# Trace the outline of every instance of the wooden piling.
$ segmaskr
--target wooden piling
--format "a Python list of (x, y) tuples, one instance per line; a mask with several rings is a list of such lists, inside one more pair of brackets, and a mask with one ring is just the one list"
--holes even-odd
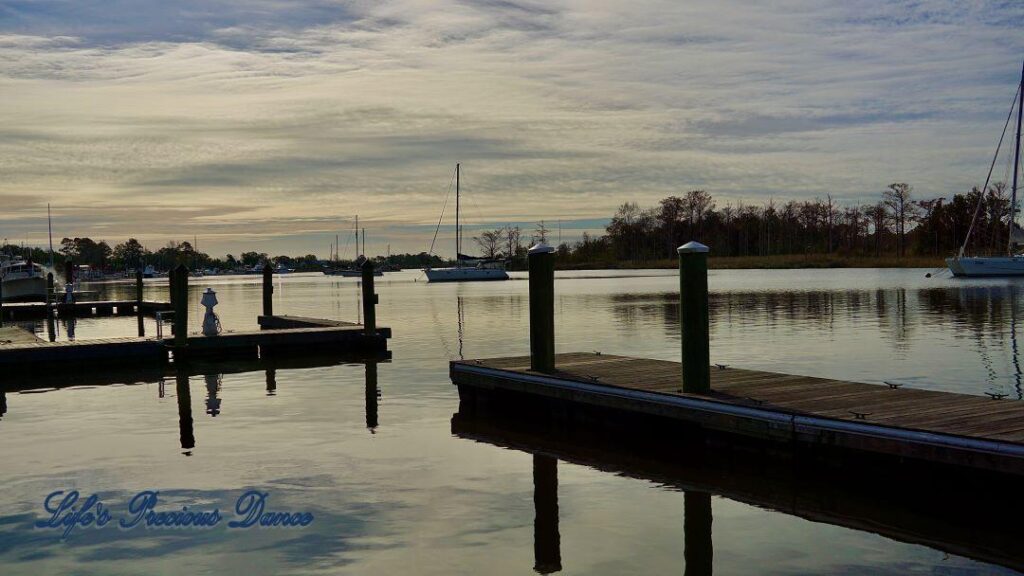
[(694, 240), (678, 248), (680, 283), (680, 322), (682, 346), (682, 383), (684, 392), (697, 394), (710, 392), (710, 363), (707, 267), (708, 247)]
[(136, 308), (138, 335), (140, 338), (145, 336), (143, 305), (143, 273), (142, 269), (137, 269), (136, 272), (135, 284), (136, 290)]
[(273, 276), (274, 268), (268, 261), (263, 268), (262, 272), (263, 284), (262, 282), (263, 316), (273, 316)]
[(3, 295), (2, 282), (0, 282), (0, 327), (4, 326), (3, 325), (3, 319), (4, 315), (3, 306)]
[(531, 368), (532, 370), (542, 372), (553, 372), (555, 367), (554, 324), (554, 248), (543, 243), (539, 243), (528, 250)]
[(56, 339), (54, 318), (54, 301), (55, 297), (54, 288), (54, 276), (52, 272), (48, 272), (47, 277), (46, 310), (45, 312), (48, 340), (53, 343)]
[(65, 283), (68, 284), (74, 285), (74, 265), (73, 260), (69, 258), (70, 259), (65, 260)]
[(374, 287), (374, 265), (371, 259), (365, 259), (361, 266), (362, 278), (362, 291), (364, 330), (367, 335), (372, 335), (376, 333), (376, 326), (375, 307), (377, 303), (377, 297)]
[(179, 357), (179, 354), (184, 353), (188, 339), (187, 331), (188, 327), (188, 280), (189, 270), (184, 264), (180, 264), (172, 270), (173, 282), (172, 303), (174, 310), (174, 344), (176, 361)]

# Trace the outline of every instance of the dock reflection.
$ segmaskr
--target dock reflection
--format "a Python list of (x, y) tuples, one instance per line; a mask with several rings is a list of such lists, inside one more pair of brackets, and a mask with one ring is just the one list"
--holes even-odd
[(535, 492), (534, 568), (543, 575), (561, 570), (564, 561), (571, 571), (571, 558), (563, 559), (560, 551), (557, 460), (652, 482), (683, 491), (684, 522), (683, 531), (685, 575), (703, 576), (713, 574), (712, 495), (814, 521), (877, 534), (898, 541), (930, 547), (948, 553), (1017, 570), (1024, 570), (1024, 554), (1016, 536), (1024, 504), (1013, 479), (930, 467), (881, 467), (858, 461), (820, 462), (801, 454), (788, 453), (785, 448), (767, 451), (720, 443), (689, 430), (669, 432), (654, 425), (648, 432), (631, 428), (604, 429), (589, 423), (532, 417), (528, 424), (503, 414), (462, 406), (451, 420), (452, 433), (458, 437), (532, 454)]
[[(207, 415), (215, 417), (221, 414), (223, 399), (219, 397), (225, 372), (202, 372), (216, 367), (224, 369), (224, 363), (203, 364), (199, 363), (189, 363), (175, 373), (181, 449), (185, 455), (191, 455), (191, 451), (196, 447), (195, 426), (192, 414), (191, 399), (190, 376), (202, 375), (206, 390), (205, 406)], [(366, 426), (370, 433), (375, 433), (379, 425), (378, 408), (380, 393), (378, 385), (378, 361), (361, 362), (365, 367), (365, 410)], [(272, 361), (274, 367), (262, 367), (265, 373), (267, 396), (275, 396), (277, 391), (277, 370), (283, 368), (292, 368), (317, 366), (323, 364), (310, 364), (311, 360), (307, 358), (300, 361)], [(231, 373), (257, 371), (255, 364), (264, 365), (271, 361), (264, 360), (256, 362), (231, 363)], [(162, 399), (165, 392), (162, 378), (157, 392)], [(331, 361), (328, 365), (339, 363)], [(251, 369), (243, 370), (246, 366)]]

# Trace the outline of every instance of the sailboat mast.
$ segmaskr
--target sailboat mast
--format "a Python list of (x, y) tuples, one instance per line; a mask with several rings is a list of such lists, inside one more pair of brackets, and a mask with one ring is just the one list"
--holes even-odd
[(461, 238), (460, 215), (460, 164), (457, 162), (456, 169), (456, 239), (456, 258), (457, 266), (461, 266), (461, 261), (460, 257), (461, 251)]
[(49, 245), (49, 266), (52, 272), (54, 264), (54, 256), (52, 238), (52, 222), (50, 209), (50, 205), (48, 202), (47, 209), (48, 223)]
[(1022, 113), (1024, 113), (1024, 65), (1022, 67), (1019, 96), (1018, 100), (1016, 142), (1013, 169), (1013, 176), (1011, 197), (1009, 229), (1008, 251), (1008, 255), (1012, 256), (1013, 240), (1013, 234), (1015, 230), (1016, 210), (1016, 204), (1018, 185), (1018, 174), (1020, 166), (1021, 138), (1021, 129)]
[(358, 214), (355, 217), (355, 225), (354, 229), (355, 239), (355, 251), (356, 253), (355, 258), (358, 259), (359, 253), (359, 233), (358, 218)]

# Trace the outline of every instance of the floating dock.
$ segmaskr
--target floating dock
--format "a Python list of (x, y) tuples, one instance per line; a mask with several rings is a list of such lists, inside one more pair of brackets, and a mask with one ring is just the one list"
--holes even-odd
[(464, 400), (473, 401), (479, 394), (528, 396), (537, 399), (665, 417), (704, 429), (788, 444), (835, 448), (963, 466), (1019, 475), (1024, 474), (1024, 402), (941, 392), (883, 386), (733, 368), (710, 367), (710, 392), (684, 394), (681, 363), (610, 355), (577, 353), (555, 355), (555, 370), (548, 372), (532, 371), (529, 356), (451, 362), (451, 378)]
[[(192, 359), (214, 359), (218, 358), (251, 359), (296, 352), (304, 354), (327, 353), (332, 352), (379, 357), (387, 353), (387, 340), (392, 334), (388, 327), (379, 327), (369, 335), (362, 325), (333, 325), (333, 321), (325, 320), (325, 325), (303, 328), (226, 332), (216, 336), (188, 335), (186, 348), (177, 356)], [(176, 356), (172, 339), (125, 337), (63, 342), (51, 342), (40, 340), (29, 342), (20, 341), (0, 345), (0, 374), (22, 376), (26, 374), (73, 370), (85, 366), (112, 368), (134, 364), (162, 366)]]

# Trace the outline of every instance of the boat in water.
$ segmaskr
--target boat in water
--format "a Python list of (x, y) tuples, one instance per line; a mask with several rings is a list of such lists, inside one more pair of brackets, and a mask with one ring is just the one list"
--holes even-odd
[(505, 269), (504, 261), (495, 259), (487, 259), (475, 258), (462, 254), (462, 230), (459, 224), (460, 212), (460, 179), (461, 169), (460, 164), (456, 164), (455, 182), (456, 198), (455, 224), (456, 230), (456, 266), (443, 268), (425, 268), (423, 271), (429, 282), (451, 282), (508, 280), (509, 277)]
[(46, 272), (42, 266), (29, 260), (18, 257), (13, 257), (0, 256), (0, 289), (2, 289), (2, 301), (9, 302), (46, 301), (47, 291)]
[[(356, 257), (352, 266), (344, 267), (332, 267), (323, 269), (323, 274), (331, 276), (362, 278), (362, 271), (360, 264), (365, 256), (361, 258), (359, 255), (359, 236), (358, 215), (355, 218), (354, 232), (356, 252)], [(383, 270), (379, 267), (374, 267), (374, 276), (383, 276)], [(363, 251), (365, 254), (365, 229), (363, 229)]]
[[(1018, 84), (1016, 96), (1001, 137), (987, 177), (983, 187), (966, 237), (957, 255), (946, 259), (947, 266), (954, 276), (965, 277), (1008, 276), (1024, 276), (1024, 255), (1018, 250), (1024, 246), (1024, 232), (1016, 223), (1018, 182), (1020, 167), (1021, 139), (1021, 124), (1024, 113), (1024, 67), (1022, 67), (1021, 79)], [(1006, 254), (995, 256), (966, 256), (965, 253), (985, 198), (1000, 149), (1015, 108), (1016, 108), (1016, 133), (1013, 160), (1013, 172), (1010, 205), (1007, 226), (1009, 231)]]

